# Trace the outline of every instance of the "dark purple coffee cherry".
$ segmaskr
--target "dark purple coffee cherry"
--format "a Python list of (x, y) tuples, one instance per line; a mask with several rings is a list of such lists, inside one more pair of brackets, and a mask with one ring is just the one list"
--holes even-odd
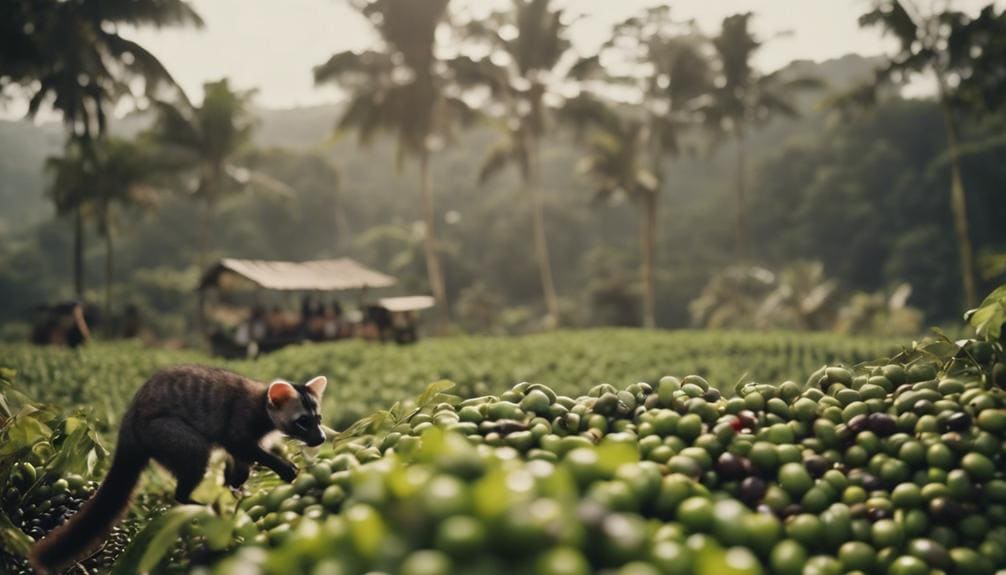
[(802, 511), (802, 506), (797, 503), (792, 503), (782, 508), (780, 515), (784, 518), (800, 514)]
[(929, 507), (930, 517), (938, 523), (951, 524), (955, 524), (963, 518), (965, 513), (963, 508), (960, 503), (950, 498), (944, 497), (937, 497), (930, 502)]
[(744, 466), (742, 462), (742, 458), (728, 452), (724, 452), (717, 460), (715, 466), (715, 471), (723, 478), (728, 480), (739, 479), (744, 476)]
[(804, 466), (813, 478), (819, 478), (832, 467), (831, 461), (819, 455), (810, 455), (804, 458)]
[(884, 483), (882, 479), (869, 473), (864, 473), (861, 482), (861, 486), (867, 491), (877, 491), (884, 488)]
[(747, 429), (757, 429), (758, 421), (756, 414), (752, 411), (748, 410), (742, 410), (737, 415), (742, 426)]
[(886, 437), (892, 435), (897, 432), (897, 420), (892, 416), (885, 413), (872, 413), (867, 418), (867, 428), (880, 437)]
[(762, 478), (753, 476), (748, 476), (740, 483), (739, 494), (741, 500), (750, 506), (759, 502), (764, 496), (767, 489), (766, 483)]
[(867, 415), (856, 415), (850, 419), (847, 423), (848, 428), (852, 433), (857, 434), (867, 429)]
[(970, 428), (972, 423), (972, 418), (967, 412), (955, 412), (942, 422), (944, 431), (964, 432)]

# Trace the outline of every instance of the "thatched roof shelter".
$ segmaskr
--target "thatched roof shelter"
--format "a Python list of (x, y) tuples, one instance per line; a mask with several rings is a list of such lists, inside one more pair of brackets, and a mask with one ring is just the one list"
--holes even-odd
[(225, 258), (206, 271), (200, 280), (199, 289), (204, 290), (208, 288), (224, 288), (243, 279), (263, 288), (273, 290), (300, 291), (333, 291), (357, 289), (390, 287), (396, 283), (396, 279), (385, 274), (372, 270), (349, 258), (344, 258), (298, 262), (255, 260)]

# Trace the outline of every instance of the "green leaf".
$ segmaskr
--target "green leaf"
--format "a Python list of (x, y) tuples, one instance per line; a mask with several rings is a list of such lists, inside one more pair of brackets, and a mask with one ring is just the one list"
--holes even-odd
[(922, 345), (918, 346), (917, 351), (930, 358), (942, 362), (951, 357), (959, 350), (960, 346), (954, 342), (948, 341), (937, 340), (935, 341), (925, 341)]
[(93, 448), (88, 451), (86, 459), (86, 468), (88, 476), (93, 476), (97, 467), (99, 457), (97, 449)]
[(0, 446), (0, 457), (7, 457), (42, 440), (48, 439), (52, 434), (52, 429), (37, 417), (38, 410), (30, 410), (22, 409), (11, 421), (6, 430), (7, 436)]
[(212, 511), (207, 507), (196, 505), (182, 505), (172, 509), (150, 522), (133, 540), (113, 566), (110, 575), (132, 575), (149, 573), (174, 546), (182, 529), (192, 522), (213, 517)]
[(12, 385), (16, 376), (17, 371), (10, 368), (4, 367), (0, 369), (0, 388), (5, 387)]
[(402, 421), (406, 423), (411, 422), (412, 418), (422, 412), (422, 408), (416, 406), (409, 414), (404, 417)]
[(935, 337), (941, 341), (950, 342), (954, 341), (939, 327), (933, 327), (929, 329), (935, 334)]
[(101, 449), (95, 440), (92, 430), (88, 425), (80, 423), (76, 418), (69, 418), (67, 428), (73, 430), (63, 441), (56, 453), (55, 457), (46, 465), (48, 472), (58, 474), (73, 473), (80, 474), (89, 473), (92, 463), (89, 459), (89, 454), (92, 450)]
[(342, 444), (347, 442), (354, 438), (364, 434), (376, 420), (375, 414), (362, 418), (351, 425), (345, 430), (334, 435), (331, 440), (333, 447), (337, 447)]
[(458, 395), (450, 394), (440, 394), (438, 403), (446, 403), (451, 405), (456, 406), (462, 402), (464, 398)]
[(425, 407), (436, 401), (439, 395), (454, 388), (455, 387), (455, 383), (449, 380), (444, 379), (433, 382), (427, 386), (423, 393), (418, 397), (417, 404), (420, 408)]
[(390, 415), (388, 411), (384, 410), (378, 410), (372, 414), (371, 418), (370, 431), (374, 432), (380, 429), (389, 418)]
[(6, 390), (14, 385), (13, 383), (16, 372), (13, 370), (6, 368), (0, 368), (0, 418), (5, 420), (11, 417), (12, 413), (6, 397)]
[(1003, 325), (1006, 321), (1006, 283), (996, 289), (984, 299), (980, 306), (970, 314), (969, 323), (975, 329), (978, 336), (985, 339), (1000, 339)]
[(6, 514), (0, 511), (0, 548), (12, 555), (23, 557), (27, 556), (29, 550), (32, 544), (32, 539), (18, 528), (13, 523)]
[(207, 540), (209, 547), (214, 550), (222, 550), (227, 548), (230, 544), (233, 538), (235, 523), (233, 517), (218, 517), (214, 516), (207, 519), (203, 527), (203, 532)]
[(400, 401), (396, 401), (392, 406), (389, 411), (391, 417), (393, 421), (400, 421), (404, 407)]

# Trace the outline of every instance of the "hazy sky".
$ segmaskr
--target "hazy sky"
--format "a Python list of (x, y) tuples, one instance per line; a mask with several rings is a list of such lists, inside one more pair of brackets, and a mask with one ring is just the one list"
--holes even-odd
[[(312, 67), (325, 61), (330, 55), (341, 50), (364, 48), (373, 37), (365, 21), (341, 0), (195, 0), (195, 5), (207, 24), (202, 31), (148, 30), (135, 33), (135, 37), (165, 63), (194, 100), (199, 100), (202, 82), (228, 75), (237, 87), (258, 87), (257, 104), (268, 107), (284, 107), (332, 101), (338, 94), (333, 88), (313, 86)], [(758, 63), (767, 68), (779, 67), (795, 58), (825, 59), (851, 52), (875, 54), (883, 50), (883, 41), (877, 32), (859, 30), (855, 19), (870, 2), (859, 0), (672, 0), (672, 9), (677, 18), (695, 18), (705, 30), (713, 31), (724, 16), (741, 11), (756, 11), (755, 26), (762, 38), (788, 31), (793, 35), (774, 39), (765, 46)], [(571, 33), (576, 47), (587, 52), (602, 42), (612, 23), (629, 16), (644, 7), (660, 3), (653, 0), (565, 0), (561, 2), (573, 12), (584, 14)], [(454, 7), (483, 6), (491, 0), (453, 0)]]
[[(195, 5), (207, 24), (203, 30), (142, 30), (128, 34), (159, 56), (194, 101), (200, 101), (202, 82), (228, 76), (237, 88), (258, 88), (257, 104), (264, 107), (288, 107), (329, 102), (338, 98), (332, 87), (314, 87), (311, 69), (337, 51), (364, 48), (372, 38), (366, 23), (342, 0), (194, 0)], [(755, 11), (754, 29), (762, 38), (775, 37), (763, 47), (757, 63), (765, 69), (777, 68), (796, 58), (820, 60), (855, 52), (871, 56), (883, 51), (890, 41), (874, 30), (860, 30), (855, 19), (870, 5), (870, 0), (671, 0), (673, 12), (680, 19), (695, 18), (706, 31), (714, 31), (724, 16), (741, 11)], [(611, 24), (657, 2), (653, 0), (558, 0), (574, 13), (584, 13), (572, 32), (574, 43), (581, 51), (588, 52), (602, 42)], [(490, 3), (505, 4), (507, 0), (453, 0), (455, 7), (484, 7)], [(956, 0), (953, 4), (972, 11), (986, 2), (980, 0)]]

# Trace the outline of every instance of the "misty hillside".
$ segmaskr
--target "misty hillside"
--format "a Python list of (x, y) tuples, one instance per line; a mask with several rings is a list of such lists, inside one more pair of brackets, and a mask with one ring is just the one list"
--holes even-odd
[[(797, 61), (786, 74), (820, 76), (829, 88), (796, 99), (802, 118), (775, 120), (747, 136), (749, 195), (746, 203), (751, 261), (778, 272), (798, 262), (818, 261), (845, 294), (886, 291), (906, 281), (913, 289), (910, 301), (932, 322), (959, 317), (961, 295), (945, 165), (938, 162), (945, 148), (943, 119), (935, 102), (888, 97), (877, 108), (847, 117), (821, 107), (822, 100), (869, 77), (875, 63), (862, 57), (851, 56), (819, 64)], [(398, 277), (398, 293), (428, 293), (423, 251), (418, 170), (412, 162), (398, 163), (394, 142), (384, 137), (363, 148), (352, 134), (332, 135), (339, 111), (335, 105), (260, 112), (255, 145), (235, 161), (290, 186), (286, 194), (253, 189), (223, 198), (214, 210), (210, 258), (229, 257), (300, 260), (347, 255)], [(431, 158), (434, 212), (449, 302), (462, 323), (473, 329), (519, 329), (542, 315), (541, 284), (530, 239), (533, 235), (527, 190), (512, 168), (484, 185), (478, 183), (479, 166), (501, 135), (484, 125), (467, 131)], [(639, 315), (640, 209), (623, 198), (599, 202), (595, 186), (582, 172), (584, 147), (568, 130), (554, 129), (541, 144), (541, 180), (548, 246), (565, 325), (636, 325)], [(665, 163), (665, 184), (658, 199), (655, 261), (656, 315), (661, 327), (685, 327), (691, 323), (690, 303), (700, 297), (711, 280), (735, 266), (736, 171), (737, 147), (730, 141), (715, 146), (698, 146)], [(32, 305), (71, 296), (72, 225), (55, 217), (46, 196), (42, 167), (47, 154), (60, 152), (60, 125), (0, 124), (0, 271), (0, 300), (18, 302), (0, 321), (26, 321)], [(167, 334), (184, 333), (192, 315), (204, 205), (180, 194), (164, 194), (156, 210), (122, 210), (115, 228), (116, 281), (129, 288), (130, 301), (160, 318), (158, 329)], [(992, 153), (969, 155), (964, 166), (976, 250), (1006, 249), (1006, 237), (996, 215), (1006, 209), (1000, 190), (1006, 168)], [(98, 299), (106, 258), (102, 237), (88, 224), (85, 245), (87, 298)], [(135, 114), (114, 124), (113, 132), (130, 137), (144, 129), (150, 118)], [(978, 140), (995, 128), (972, 124), (966, 137)]]
[[(45, 179), (43, 169), (46, 156), (60, 153), (64, 139), (63, 127), (56, 121), (35, 125), (27, 121), (0, 121), (0, 230), (22, 229), (52, 215), (51, 207), (44, 196)], [(259, 125), (255, 137), (256, 145), (265, 148), (286, 148), (304, 150), (331, 150), (334, 141), (333, 131), (338, 119), (340, 109), (337, 104), (289, 109), (259, 109)], [(797, 74), (821, 77), (831, 91), (845, 89), (868, 78), (877, 60), (854, 55), (819, 63), (796, 61), (789, 68)], [(150, 122), (149, 114), (135, 113), (112, 123), (112, 134), (129, 137), (143, 130)], [(347, 154), (367, 156), (369, 152), (356, 150), (355, 146), (337, 145), (336, 162)], [(819, 96), (805, 96), (804, 108), (812, 114)], [(477, 164), (485, 148), (474, 149), (466, 145), (461, 148), (476, 154), (470, 161)], [(355, 143), (348, 134), (339, 144)], [(489, 137), (484, 134), (479, 140)]]

